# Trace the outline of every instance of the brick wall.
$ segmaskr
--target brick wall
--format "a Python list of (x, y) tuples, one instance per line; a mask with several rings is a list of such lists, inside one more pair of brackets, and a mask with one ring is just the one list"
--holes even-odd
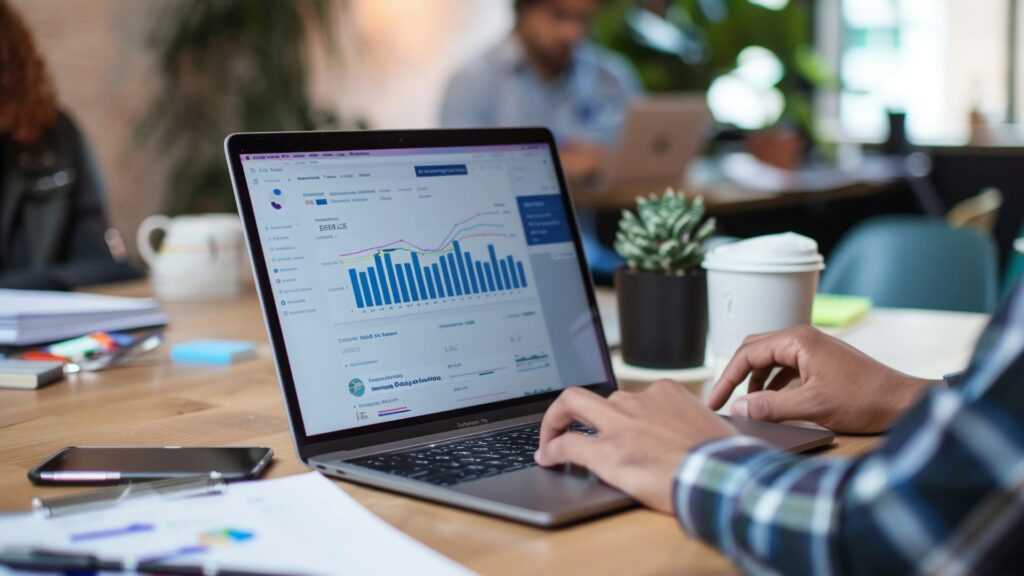
[[(145, 110), (156, 87), (155, 63), (145, 41), (155, 18), (170, 0), (8, 0), (22, 15), (33, 32), (57, 86), (61, 103), (74, 117), (91, 142), (107, 185), (111, 218), (133, 253), (138, 223), (146, 216), (160, 211), (167, 193), (165, 171), (152, 147), (141, 147), (135, 135), (136, 124)], [(440, 96), (448, 76), (455, 68), (501, 38), (511, 24), (510, 0), (414, 0), (335, 0), (339, 44), (338, 59), (315, 55), (311, 81), (314, 96), (324, 105), (336, 108), (344, 119), (363, 118), (376, 128), (425, 127), (435, 123)]]

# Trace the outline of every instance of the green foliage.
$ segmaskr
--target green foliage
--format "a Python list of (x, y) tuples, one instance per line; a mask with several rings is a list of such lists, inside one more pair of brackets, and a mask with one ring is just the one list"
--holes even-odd
[(328, 0), (178, 0), (167, 5), (151, 31), (150, 44), (157, 55), (161, 84), (147, 113), (137, 127), (139, 138), (171, 157), (168, 181), (168, 210), (174, 213), (235, 210), (223, 152), (223, 140), (229, 133), (246, 131), (303, 130), (337, 126), (333, 113), (313, 107), (308, 92), (308, 39), (314, 28), (326, 47), (334, 46)]
[(675, 275), (683, 275), (700, 265), (704, 255), (703, 246), (715, 229), (715, 219), (711, 218), (703, 221), (705, 210), (702, 197), (697, 197), (692, 203), (688, 203), (684, 195), (668, 188), (660, 199), (655, 193), (646, 198), (638, 196), (636, 213), (624, 209), (614, 245), (631, 269)]
[(773, 52), (784, 66), (784, 76), (777, 86), (786, 100), (783, 119), (800, 127), (811, 137), (817, 136), (812, 113), (812, 89), (835, 82), (829, 67), (813, 47), (811, 18), (813, 0), (792, 0), (781, 10), (772, 10), (746, 0), (664, 0), (665, 9), (661, 16), (688, 40), (682, 53), (661, 51), (645, 44), (629, 23), (630, 14), (644, 5), (659, 4), (648, 0), (614, 0), (603, 9), (595, 22), (594, 35), (596, 40), (625, 55), (634, 63), (647, 89), (653, 92), (706, 91), (714, 79), (733, 70), (740, 52), (750, 46), (761, 46)]

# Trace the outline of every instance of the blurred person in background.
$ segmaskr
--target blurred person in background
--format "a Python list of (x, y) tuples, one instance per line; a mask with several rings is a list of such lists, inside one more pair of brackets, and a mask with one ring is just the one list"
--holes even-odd
[[(587, 40), (590, 24), (601, 3), (597, 0), (515, 0), (515, 25), (507, 38), (472, 61), (451, 78), (444, 97), (440, 117), (441, 125), (447, 127), (518, 126), (545, 126), (552, 130), (558, 143), (561, 162), (567, 178), (572, 181), (584, 181), (596, 176), (609, 150), (615, 146), (629, 103), (643, 92), (634, 69), (624, 58)], [(585, 234), (584, 243), (592, 269), (599, 273), (609, 273), (623, 263), (614, 252), (598, 243), (592, 234)]]
[(105, 209), (103, 186), (86, 142), (68, 115), (59, 109), (54, 87), (26, 25), (5, 0), (0, 0), (0, 288), (64, 289), (137, 277), (138, 272), (124, 261), (124, 248), (116, 231), (109, 227)]

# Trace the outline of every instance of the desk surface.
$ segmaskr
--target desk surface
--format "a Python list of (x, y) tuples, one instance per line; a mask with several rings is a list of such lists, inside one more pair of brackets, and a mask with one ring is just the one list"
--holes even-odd
[[(203, 337), (247, 339), (262, 342), (259, 358), (228, 368), (172, 365), (168, 360), (166, 348), (144, 363), (103, 372), (72, 376), (68, 381), (37, 391), (0, 391), (0, 510), (26, 509), (32, 495), (55, 495), (71, 489), (33, 487), (26, 478), (27, 470), (60, 447), (80, 444), (225, 445), (266, 445), (278, 454), (268, 476), (277, 477), (306, 471), (294, 453), (256, 297), (250, 294), (229, 302), (165, 305), (172, 321), (167, 337), (171, 343)], [(721, 555), (682, 534), (672, 518), (644, 510), (634, 510), (566, 529), (549, 532), (343, 482), (337, 484), (385, 520), (473, 570), (487, 574), (518, 573), (656, 574), (688, 572), (732, 574), (738, 572)], [(891, 332), (932, 337), (922, 348), (932, 359), (945, 358), (942, 371), (966, 360), (970, 343), (985, 320), (979, 315), (892, 311), (881, 313), (849, 332), (850, 339), (862, 338), (865, 350), (894, 353), (878, 343), (872, 333)], [(840, 437), (830, 453), (851, 455), (864, 451), (878, 440), (870, 437)], [(144, 283), (111, 288), (107, 292), (136, 296), (146, 292)], [(943, 335), (949, 336), (943, 349), (929, 349)]]
[[(901, 179), (902, 172), (898, 160), (886, 157), (867, 157), (857, 168), (844, 170), (822, 166), (790, 171), (785, 171), (760, 165), (742, 154), (733, 154), (723, 159), (697, 159), (679, 186), (691, 197), (702, 195), (709, 213), (715, 215), (745, 212), (827, 202), (878, 195), (891, 191)], [(576, 183), (570, 185), (574, 204), (578, 207), (601, 210), (618, 210), (635, 207), (635, 197), (663, 192), (664, 184), (641, 183), (595, 189)]]

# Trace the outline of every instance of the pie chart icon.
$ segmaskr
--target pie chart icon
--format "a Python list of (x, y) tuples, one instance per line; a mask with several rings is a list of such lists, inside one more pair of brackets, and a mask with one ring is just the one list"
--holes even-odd
[(278, 188), (274, 188), (269, 194), (270, 204), (274, 210), (282, 210), (284, 206), (282, 200), (283, 192)]

